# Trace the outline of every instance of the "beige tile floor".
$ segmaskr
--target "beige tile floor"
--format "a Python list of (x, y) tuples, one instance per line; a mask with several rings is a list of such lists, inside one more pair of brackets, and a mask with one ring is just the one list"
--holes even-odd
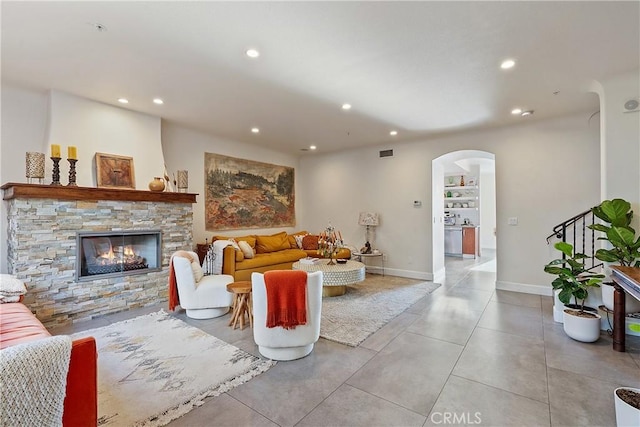
[[(470, 270), (473, 265), (488, 261), (486, 256), (479, 260), (447, 259), (447, 278), (439, 289), (415, 304), (355, 348), (321, 339), (308, 357), (293, 362), (281, 362), (265, 373), (223, 395), (210, 399), (203, 405), (171, 423), (171, 427), (186, 426), (420, 426), (463, 424), (490, 426), (615, 426), (613, 390), (620, 385), (640, 387), (640, 339), (628, 339), (626, 354), (611, 351), (611, 339), (605, 332), (596, 344), (583, 344), (566, 337), (561, 326), (552, 322), (552, 298), (494, 290), (495, 273)], [(201, 329), (252, 354), (258, 355), (250, 329), (233, 330), (227, 326), (228, 316), (211, 320), (190, 320), (181, 312), (176, 312), (176, 316)], [(155, 306), (92, 320), (72, 329), (92, 328), (157, 310), (165, 306)]]

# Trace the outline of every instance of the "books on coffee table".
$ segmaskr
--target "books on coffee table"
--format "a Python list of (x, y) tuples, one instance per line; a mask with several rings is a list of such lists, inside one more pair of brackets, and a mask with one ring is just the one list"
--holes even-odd
[(319, 258), (307, 257), (299, 260), (300, 263), (303, 264), (317, 264), (320, 260)]

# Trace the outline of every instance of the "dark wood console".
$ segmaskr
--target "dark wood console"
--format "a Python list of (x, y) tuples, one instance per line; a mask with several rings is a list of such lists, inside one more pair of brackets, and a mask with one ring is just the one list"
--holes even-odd
[(612, 266), (612, 278), (614, 282), (614, 305), (613, 344), (613, 351), (625, 352), (625, 332), (626, 328), (625, 321), (625, 303), (626, 293), (628, 293), (633, 297), (640, 300), (640, 268), (634, 267)]

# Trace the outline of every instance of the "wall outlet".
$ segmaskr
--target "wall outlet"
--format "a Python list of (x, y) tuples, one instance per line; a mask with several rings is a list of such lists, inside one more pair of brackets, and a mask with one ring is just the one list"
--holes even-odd
[(508, 225), (510, 225), (514, 226), (518, 225), (518, 218), (516, 217), (509, 217), (508, 220)]

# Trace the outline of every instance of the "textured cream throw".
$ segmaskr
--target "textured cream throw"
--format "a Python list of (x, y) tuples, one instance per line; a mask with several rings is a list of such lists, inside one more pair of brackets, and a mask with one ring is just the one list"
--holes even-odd
[(2, 395), (0, 406), (0, 426), (62, 426), (62, 418), (67, 376), (71, 351), (71, 338), (67, 336), (55, 336), (12, 346), (0, 351), (0, 388)]

